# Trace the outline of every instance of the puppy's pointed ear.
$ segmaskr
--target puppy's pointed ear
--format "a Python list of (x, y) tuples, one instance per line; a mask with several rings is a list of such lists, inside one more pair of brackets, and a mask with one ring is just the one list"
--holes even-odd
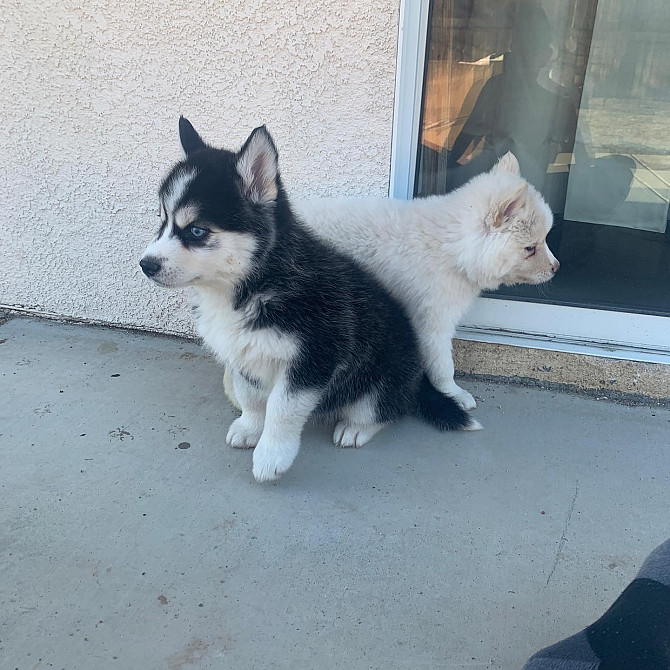
[(182, 147), (187, 157), (199, 150), (203, 149), (207, 146), (190, 122), (184, 116), (180, 116), (179, 123), (179, 134)]
[(492, 172), (505, 171), (518, 175), (520, 175), (520, 169), (518, 161), (514, 154), (511, 152), (506, 152), (491, 169)]
[(276, 200), (278, 193), (278, 154), (273, 140), (265, 126), (260, 126), (253, 131), (238, 154), (237, 163), (237, 169), (242, 181), (242, 188), (244, 196), (255, 203), (269, 203)]
[(487, 223), (491, 228), (499, 229), (508, 224), (512, 219), (525, 205), (528, 195), (528, 185), (525, 181), (520, 185), (511, 194), (505, 197), (501, 198), (499, 202), (495, 203), (492, 211)]

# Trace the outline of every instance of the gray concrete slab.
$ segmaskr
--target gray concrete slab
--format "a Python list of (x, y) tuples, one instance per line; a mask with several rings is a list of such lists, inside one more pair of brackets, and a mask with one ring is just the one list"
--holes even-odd
[(276, 485), (257, 485), (251, 475), (251, 453), (225, 448), (224, 436), (234, 413), (223, 396), (220, 368), (194, 343), (137, 333), (14, 318), (0, 326), (0, 454), (0, 667), (4, 669), (308, 669), (519, 669), (534, 650), (578, 630), (599, 616), (631, 579), (647, 553), (670, 534), (670, 412), (660, 409), (621, 406), (573, 396), (507, 386), (473, 385), (485, 432), (443, 435), (410, 419), (386, 430), (361, 450), (337, 450), (330, 442), (330, 428), (309, 427), (296, 465)]

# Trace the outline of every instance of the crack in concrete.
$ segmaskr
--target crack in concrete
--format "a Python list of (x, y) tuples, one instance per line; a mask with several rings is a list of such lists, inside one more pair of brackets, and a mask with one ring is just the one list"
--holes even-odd
[(4, 325), (10, 321), (14, 318), (12, 314), (8, 312), (1, 310), (0, 311), (0, 326)]
[(557, 567), (561, 553), (567, 541), (567, 533), (574, 510), (579, 491), (579, 481), (576, 479), (575, 486), (575, 491), (573, 495), (566, 519), (559, 542), (557, 550), (551, 570), (546, 582), (545, 587), (548, 585)]

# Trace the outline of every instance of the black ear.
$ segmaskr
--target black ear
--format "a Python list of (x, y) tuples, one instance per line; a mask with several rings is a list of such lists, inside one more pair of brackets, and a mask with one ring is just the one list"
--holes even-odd
[(265, 126), (254, 129), (237, 156), (237, 169), (242, 181), (243, 194), (250, 200), (257, 203), (268, 203), (276, 200), (278, 192), (278, 154), (273, 140)]
[(179, 134), (182, 147), (187, 157), (196, 152), (203, 149), (207, 146), (190, 122), (184, 116), (180, 116), (179, 123)]

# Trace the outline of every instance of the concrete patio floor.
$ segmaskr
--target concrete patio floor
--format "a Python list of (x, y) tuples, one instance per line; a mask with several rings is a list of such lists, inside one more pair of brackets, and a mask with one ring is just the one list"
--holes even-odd
[(227, 448), (223, 441), (234, 412), (223, 395), (220, 367), (195, 343), (141, 333), (15, 318), (0, 325), (0, 661), (1, 669), (254, 669), (519, 669), (535, 650), (582, 628), (600, 615), (630, 581), (646, 555), (670, 534), (670, 411), (660, 408), (623, 406), (539, 390), (484, 384), (466, 384), (480, 400), (476, 415), (487, 429), (476, 433), (441, 434), (411, 419), (389, 428), (361, 450), (338, 450), (330, 442), (330, 427), (308, 427), (297, 463), (277, 484), (257, 485), (251, 476), (251, 453)]

